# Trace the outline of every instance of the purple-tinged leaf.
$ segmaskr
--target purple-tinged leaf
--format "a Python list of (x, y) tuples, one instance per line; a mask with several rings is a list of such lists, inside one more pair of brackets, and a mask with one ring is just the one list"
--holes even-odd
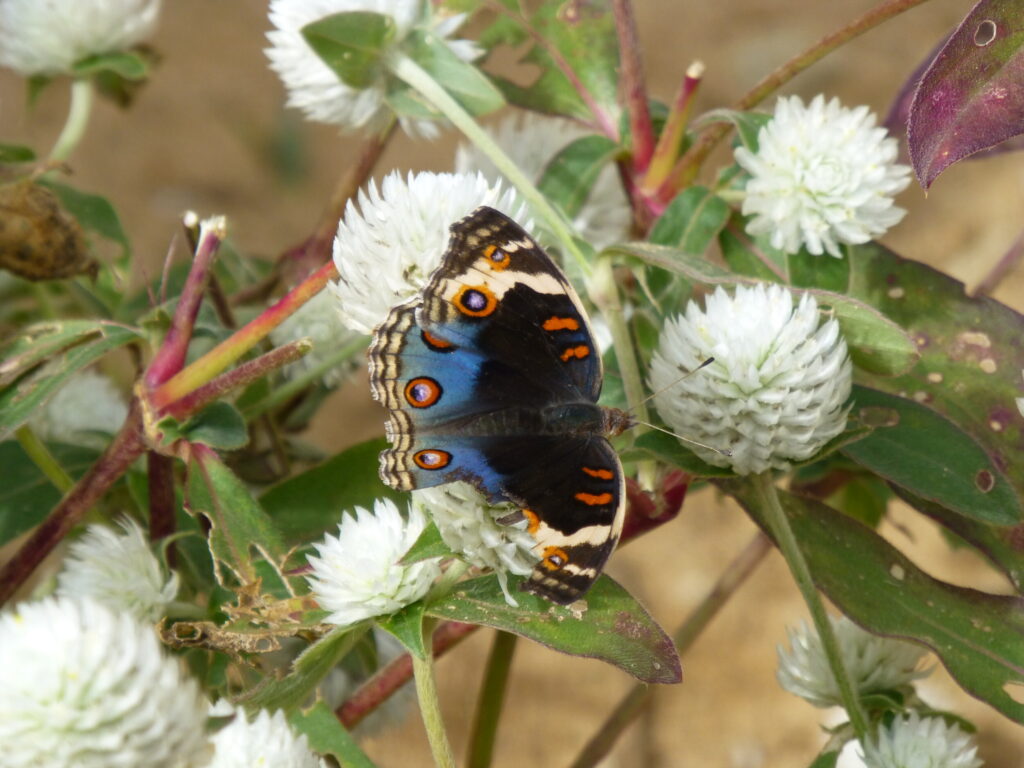
[(981, 0), (953, 33), (926, 71), (914, 96), (908, 123), (908, 140), (912, 164), (921, 186), (928, 188), (938, 175), (950, 165), (974, 153), (987, 149), (1024, 132), (1024, 5), (1018, 0)]

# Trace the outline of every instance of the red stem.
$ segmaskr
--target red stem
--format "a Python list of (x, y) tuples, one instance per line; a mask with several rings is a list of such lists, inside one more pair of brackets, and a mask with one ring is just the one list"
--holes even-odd
[(612, 0), (620, 50), (620, 86), (631, 123), (633, 166), (635, 175), (641, 176), (646, 172), (654, 152), (655, 140), (648, 104), (642, 59), (640, 55), (639, 42), (633, 10), (630, 0)]
[(147, 454), (147, 468), (149, 501), (150, 539), (156, 541), (174, 533), (176, 527), (173, 467), (173, 460), (169, 457), (151, 450)]

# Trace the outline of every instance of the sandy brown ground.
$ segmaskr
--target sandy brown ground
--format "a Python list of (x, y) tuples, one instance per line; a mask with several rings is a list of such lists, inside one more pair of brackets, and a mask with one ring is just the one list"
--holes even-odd
[[(76, 184), (109, 196), (121, 213), (143, 268), (153, 276), (184, 208), (228, 214), (233, 236), (243, 249), (272, 256), (308, 234), (336, 178), (353, 156), (358, 140), (294, 120), (309, 162), (302, 183), (284, 185), (271, 169), (266, 148), (284, 124), (281, 86), (264, 61), (265, 4), (248, 0), (168, 0), (156, 43), (165, 61), (128, 114), (101, 103), (85, 141), (73, 159)], [(781, 690), (775, 682), (775, 646), (785, 640), (785, 627), (807, 615), (780, 558), (773, 553), (684, 659), (685, 683), (656, 691), (651, 705), (605, 764), (614, 766), (751, 768), (806, 765), (823, 738), (816, 727), (823, 714)], [(709, 66), (698, 108), (726, 106), (768, 69), (873, 4), (870, 0), (671, 2), (638, 1), (637, 13), (653, 95), (668, 100), (688, 62), (699, 57)], [(912, 213), (885, 241), (901, 254), (944, 268), (970, 285), (994, 263), (1017, 235), (1022, 223), (1022, 162), (1018, 154), (961, 165), (944, 174), (927, 197), (914, 186), (900, 200)], [(518, 644), (506, 720), (500, 733), (496, 767), (566, 765), (631, 684), (624, 674), (599, 663), (560, 656), (528, 642)], [(755, 530), (743, 514), (706, 491), (691, 496), (679, 521), (617, 553), (608, 571), (641, 598), (664, 627), (677, 627)], [(821, 91), (853, 104), (866, 103), (883, 115), (901, 80), (971, 5), (957, 0), (937, 0), (866, 36), (801, 77), (790, 89), (807, 97)], [(907, 509), (895, 508), (884, 532), (929, 572), (953, 582), (998, 591), (1007, 585), (967, 552), (950, 552), (933, 528)], [(1020, 768), (1024, 763), (1024, 730), (957, 690), (940, 669), (926, 685), (927, 697), (978, 722), (981, 753), (991, 768)], [(51, 88), (31, 115), (24, 111), (20, 81), (5, 71), (0, 74), (0, 141), (30, 141), (44, 151), (58, 132), (66, 107), (66, 88)], [(457, 752), (461, 752), (490, 634), (482, 631), (438, 665), (444, 710)], [(380, 432), (381, 414), (361, 380), (334, 396), (310, 437), (330, 451)], [(398, 729), (367, 742), (368, 752), (383, 766), (426, 766), (429, 754), (418, 719), (411, 717)], [(398, 139), (379, 165), (378, 177), (391, 168), (448, 170), (455, 136), (451, 134), (433, 144)], [(1024, 274), (1017, 272), (995, 295), (1021, 310)]]

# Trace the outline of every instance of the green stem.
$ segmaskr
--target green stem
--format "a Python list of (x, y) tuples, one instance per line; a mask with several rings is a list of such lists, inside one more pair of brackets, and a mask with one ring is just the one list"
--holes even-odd
[(868, 721), (861, 707), (854, 685), (846, 668), (832, 626), (821, 598), (814, 584), (810, 571), (782, 505), (770, 472), (766, 471), (754, 476), (754, 486), (761, 502), (770, 531), (785, 559), (809, 609), (833, 674), (837, 682), (841, 698), (857, 737), (863, 744), (868, 736)]
[(16, 437), (22, 448), (36, 466), (62, 494), (66, 493), (74, 486), (74, 481), (54, 457), (27, 423), (16, 430)]
[(71, 88), (71, 98), (68, 115), (63, 128), (50, 153), (49, 160), (54, 163), (61, 163), (67, 160), (84, 135), (91, 114), (94, 94), (94, 88), (90, 78), (80, 78), (73, 81)]
[[(426, 658), (421, 659), (415, 654), (411, 654), (414, 675), (420, 710), (436, 766), (440, 768), (455, 768), (454, 758), (443, 723), (433, 669), (433, 652), (429, 649)], [(431, 637), (433, 629), (433, 620), (428, 620), (424, 625), (423, 630), (427, 636), (427, 649), (431, 648)]]
[(495, 635), (481, 687), (466, 760), (468, 768), (487, 768), (491, 765), (498, 726), (504, 700), (507, 683), (517, 640), (516, 635), (498, 630)]
[(411, 86), (422, 95), (447, 118), (492, 161), (499, 171), (516, 187), (533, 211), (543, 217), (548, 227), (568, 254), (577, 262), (584, 275), (589, 275), (592, 269), (584, 254), (575, 241), (573, 232), (560, 212), (556, 210), (499, 146), (446, 90), (427, 72), (411, 59), (400, 53), (393, 56), (390, 61), (391, 70), (394, 75)]

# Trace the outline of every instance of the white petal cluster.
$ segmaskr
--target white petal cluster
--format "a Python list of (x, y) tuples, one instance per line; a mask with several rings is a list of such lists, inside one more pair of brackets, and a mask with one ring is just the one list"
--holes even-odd
[(525, 529), (526, 522), (514, 525), (502, 525), (497, 520), (519, 511), (516, 506), (508, 503), (490, 505), (482, 494), (467, 483), (457, 482), (413, 492), (412, 503), (434, 521), (446, 545), (454, 552), (458, 553), (471, 565), (492, 570), (496, 573), (509, 604), (517, 604), (507, 590), (507, 573), (525, 575), (531, 572), (539, 559), (535, 550), (536, 542)]
[[(343, 325), (337, 303), (330, 292), (325, 290), (317, 294), (270, 333), (270, 340), (277, 347), (305, 338), (312, 340), (313, 346), (310, 352), (284, 369), (286, 376), (293, 378), (322, 364), (342, 347), (359, 336)], [(325, 371), (321, 378), (327, 386), (336, 386), (357, 367), (358, 355)]]
[[(302, 28), (325, 17), (344, 12), (371, 12), (390, 16), (395, 25), (395, 34), (389, 44), (397, 50), (413, 28), (424, 28), (443, 39), (454, 33), (462, 23), (463, 17), (434, 18), (431, 13), (431, 4), (422, 0), (271, 0), (268, 17), (275, 28), (266, 35), (272, 47), (265, 50), (273, 70), (277, 72), (288, 92), (287, 106), (301, 109), (310, 120), (350, 129), (379, 126), (390, 111), (386, 103), (387, 83), (383, 73), (366, 88), (358, 89), (345, 84), (310, 47), (301, 34)], [(403, 129), (411, 135), (431, 138), (439, 132), (436, 123), (429, 120), (411, 120), (402, 118)], [(479, 55), (479, 50), (471, 41), (455, 40), (447, 43), (454, 54), (467, 61)]]
[[(920, 662), (925, 652), (923, 648), (901, 641), (873, 635), (843, 616), (830, 618), (844, 664), (852, 680), (857, 695), (862, 696), (875, 692), (905, 688), (914, 681), (930, 673), (930, 669), (920, 670)], [(815, 630), (802, 622), (799, 628), (788, 628), (789, 650), (778, 647), (779, 666), (776, 677), (783, 688), (818, 707), (842, 706), (842, 699), (821, 641)]]
[(984, 762), (977, 757), (977, 747), (971, 735), (965, 733), (955, 724), (951, 725), (939, 717), (920, 717), (916, 711), (904, 717), (897, 717), (888, 727), (880, 725), (876, 738), (863, 749), (864, 763), (871, 768), (979, 768)]
[(152, 552), (139, 525), (132, 518), (124, 517), (119, 521), (121, 532), (100, 524), (90, 525), (80, 539), (72, 543), (58, 578), (57, 595), (69, 598), (90, 598), (117, 612), (127, 612), (143, 622), (152, 623), (164, 616), (167, 605), (177, 596), (178, 578), (176, 573), (165, 579), (162, 566)]
[(344, 515), (337, 536), (327, 535), (323, 541), (314, 545), (319, 556), (308, 557), (312, 572), (307, 578), (314, 596), (322, 609), (332, 612), (326, 621), (341, 626), (347, 626), (369, 618), (391, 614), (424, 596), (441, 571), (434, 559), (402, 566), (399, 561), (416, 541), (426, 526), (426, 519), (419, 510), (411, 509), (406, 520), (392, 501), (379, 498), (375, 503), (373, 512), (357, 507), (354, 515)]
[(806, 107), (798, 96), (779, 98), (773, 118), (759, 132), (757, 153), (742, 147), (735, 151), (736, 161), (750, 174), (742, 214), (752, 216), (746, 231), (752, 235), (767, 235), (772, 246), (792, 254), (804, 247), (815, 256), (825, 252), (841, 258), (839, 243), (862, 244), (884, 233), (901, 220), (907, 211), (894, 205), (893, 198), (910, 183), (910, 167), (897, 163), (898, 143), (876, 124), (876, 116), (863, 106), (848, 110), (835, 98), (826, 103), (820, 94)]
[(439, 264), (448, 243), (450, 226), (483, 204), (497, 209), (528, 227), (523, 215), (524, 209), (515, 192), (498, 182), (492, 184), (481, 174), (416, 173), (404, 178), (394, 171), (384, 178), (379, 189), (372, 181), (367, 190), (358, 192), (358, 207), (350, 201), (334, 242), (333, 258), (339, 273), (337, 282), (329, 284), (338, 300), (344, 324), (356, 332), (369, 333), (385, 319), (391, 307), (417, 295)]
[[(650, 369), (650, 382), (659, 414), (677, 434), (732, 453), (728, 457), (700, 447), (692, 447), (701, 459), (716, 466), (731, 466), (739, 475), (789, 467), (791, 462), (810, 458), (845, 428), (847, 410), (843, 407), (851, 391), (852, 367), (836, 319), (820, 323), (816, 301), (805, 293), (795, 308), (791, 294), (782, 286), (758, 284), (752, 287), (738, 286), (732, 296), (720, 287), (706, 299), (705, 311), (691, 300), (684, 315), (669, 319), (663, 327)], [(715, 361), (699, 371), (694, 370), (710, 356)], [(689, 371), (696, 372), (680, 380)]]
[(269, 768), (326, 768), (327, 763), (310, 749), (305, 735), (296, 733), (288, 723), (283, 712), (278, 711), (272, 714), (262, 709), (251, 722), (247, 719), (244, 709), (238, 708), (233, 720), (213, 736), (215, 751), (212, 761), (202, 768), (251, 768), (255, 766), (265, 766)]
[(191, 768), (204, 764), (208, 750), (205, 730), (207, 705), (194, 681), (187, 677), (179, 661), (163, 653), (153, 629), (125, 613), (117, 614), (93, 601), (49, 598), (35, 603), (22, 604), (0, 615), (0, 763), (7, 768), (101, 768), (146, 766), (150, 768)]
[(97, 448), (101, 448), (108, 442), (109, 436), (117, 432), (127, 417), (128, 409), (125, 399), (110, 378), (96, 371), (87, 369), (75, 374), (43, 407), (34, 413), (30, 423), (38, 436), (43, 440)]
[[(552, 117), (530, 112), (518, 112), (508, 116), (494, 126), (485, 129), (522, 172), (535, 183), (540, 181), (550, 163), (561, 150), (588, 133), (581, 126), (567, 119)], [(631, 207), (613, 163), (602, 170), (593, 186), (589, 198), (572, 222), (584, 239), (598, 249), (629, 239), (632, 222)], [(474, 145), (461, 143), (456, 151), (455, 168), (458, 173), (482, 172), (488, 179), (506, 181), (488, 157)]]
[(9, 67), (26, 76), (68, 73), (74, 64), (89, 56), (126, 50), (143, 41), (155, 30), (162, 0), (3, 0), (0, 4), (0, 65)]

